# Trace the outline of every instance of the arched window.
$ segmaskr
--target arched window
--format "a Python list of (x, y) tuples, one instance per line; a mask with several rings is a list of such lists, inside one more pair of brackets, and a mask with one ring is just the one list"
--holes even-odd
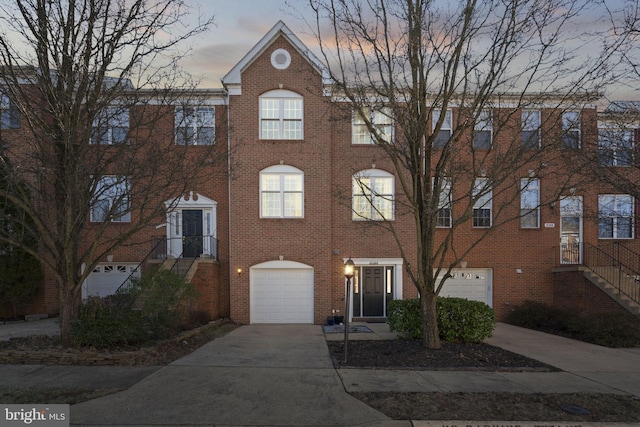
[(304, 175), (302, 171), (294, 167), (283, 165), (278, 165), (263, 169), (260, 173), (260, 218), (303, 218), (304, 214)]
[(274, 90), (265, 93), (259, 98), (260, 124), (260, 139), (273, 140), (303, 140), (303, 97), (296, 93), (286, 90)]
[(393, 175), (387, 172), (376, 169), (371, 169), (358, 172), (352, 178), (352, 220), (394, 220), (395, 180)]

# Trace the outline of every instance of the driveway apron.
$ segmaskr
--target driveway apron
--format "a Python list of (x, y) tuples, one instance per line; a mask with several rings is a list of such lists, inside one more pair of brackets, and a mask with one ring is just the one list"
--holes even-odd
[(126, 391), (75, 405), (71, 409), (71, 421), (73, 425), (215, 425), (219, 426), (262, 425), (372, 425), (389, 422), (388, 418), (347, 394), (332, 364), (322, 330), (318, 325), (252, 325), (241, 327), (221, 338), (214, 340), (192, 353), (157, 371)]

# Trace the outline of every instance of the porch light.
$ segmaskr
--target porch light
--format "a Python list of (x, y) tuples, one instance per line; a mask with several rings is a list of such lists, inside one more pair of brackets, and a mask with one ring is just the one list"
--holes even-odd
[(344, 363), (347, 364), (348, 337), (349, 327), (349, 318), (350, 296), (350, 286), (351, 280), (354, 275), (354, 263), (350, 257), (344, 264), (344, 274), (346, 281), (345, 304), (344, 331), (344, 342), (343, 346), (344, 356)]
[(240, 275), (242, 274), (242, 268), (237, 268), (237, 274)]
[(348, 259), (344, 265), (344, 274), (346, 279), (350, 281), (353, 277), (354, 273), (354, 262), (350, 259)]

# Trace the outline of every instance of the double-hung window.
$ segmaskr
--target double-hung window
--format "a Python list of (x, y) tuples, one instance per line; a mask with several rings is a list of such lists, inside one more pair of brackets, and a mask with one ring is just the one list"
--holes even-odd
[(352, 177), (352, 193), (353, 197), (352, 206), (352, 220), (394, 220), (394, 214), (395, 181), (393, 175), (383, 171), (373, 169), (371, 170), (362, 171)]
[(541, 144), (540, 132), (541, 122), (541, 113), (537, 110), (523, 110), (521, 114), (521, 122), (522, 146), (526, 149), (531, 149), (535, 150), (540, 148)]
[(19, 111), (14, 104), (6, 94), (0, 92), (0, 129), (13, 129), (20, 128), (20, 116)]
[(451, 188), (451, 179), (445, 177), (438, 180), (440, 189), (436, 188), (436, 179), (433, 180), (433, 190), (438, 196), (438, 209), (436, 213), (436, 227), (441, 228), (450, 228), (452, 225), (452, 211)]
[(473, 149), (490, 149), (492, 146), (492, 136), (493, 130), (491, 112), (487, 110), (482, 110), (479, 114), (474, 126), (473, 137)]
[(477, 178), (474, 183), (473, 193), (472, 195), (475, 202), (473, 208), (472, 217), (473, 227), (480, 228), (487, 228), (491, 227), (492, 217), (492, 190), (488, 178)]
[(302, 171), (296, 168), (289, 166), (284, 165), (280, 166), (273, 166), (265, 169), (260, 172), (260, 218), (303, 218), (304, 212), (304, 175)]
[(99, 112), (94, 119), (92, 125), (91, 144), (102, 145), (109, 145), (126, 143), (128, 139), (129, 127), (129, 109), (126, 107), (107, 107)]
[[(364, 108), (361, 116), (360, 112), (354, 112), (353, 116), (352, 131), (352, 144), (374, 144), (380, 141), (388, 143), (392, 142), (393, 123), (389, 108)], [(367, 120), (375, 129), (375, 134), (371, 133), (367, 125)]]
[(634, 198), (629, 195), (598, 195), (598, 222), (599, 238), (604, 239), (628, 239), (633, 238)]
[(449, 141), (452, 136), (452, 126), (453, 122), (452, 117), (452, 110), (447, 110), (443, 112), (442, 110), (434, 109), (432, 113), (432, 132), (435, 132), (442, 113), (444, 113), (444, 116), (442, 124), (433, 142), (433, 148), (443, 148)]
[(260, 126), (260, 139), (275, 140), (303, 140), (303, 98), (296, 93), (284, 90), (274, 90), (264, 94), (259, 98)]
[(196, 107), (188, 106), (177, 106), (175, 110), (175, 141), (176, 145), (212, 145), (215, 141), (215, 111), (213, 106), (200, 106)]
[(576, 111), (568, 111), (562, 113), (562, 148), (569, 149), (579, 149), (581, 145), (580, 117), (580, 113)]
[(631, 166), (633, 163), (634, 141), (634, 134), (632, 130), (608, 128), (601, 128), (598, 132), (598, 141), (599, 161), (602, 166)]
[(540, 228), (540, 180), (537, 178), (523, 178), (521, 181), (520, 220), (522, 228)]
[(130, 187), (128, 178), (123, 176), (109, 175), (101, 177), (95, 184), (95, 191), (91, 206), (90, 219), (91, 222), (103, 222), (107, 221), (116, 222), (131, 222)]

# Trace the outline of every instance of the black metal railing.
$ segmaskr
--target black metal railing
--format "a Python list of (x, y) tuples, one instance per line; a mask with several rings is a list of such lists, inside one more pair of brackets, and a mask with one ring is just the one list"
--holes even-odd
[(618, 290), (621, 295), (625, 295), (633, 301), (640, 304), (640, 254), (626, 247), (620, 242), (613, 242), (608, 245), (596, 246), (588, 243), (584, 245), (584, 265)]
[(571, 243), (561, 243), (560, 248), (560, 264), (582, 264), (582, 244), (579, 242), (573, 242)]
[[(148, 260), (157, 258), (159, 252), (163, 252), (159, 248), (166, 247), (166, 236), (161, 238), (154, 238), (153, 248), (151, 250), (132, 272), (129, 275), (121, 285), (116, 289), (116, 294), (125, 291), (132, 286), (132, 279), (142, 273), (143, 266), (145, 265)], [(164, 251), (166, 252), (166, 248)]]
[(214, 236), (189, 236), (166, 239), (168, 245), (165, 245), (163, 253), (158, 254), (157, 258), (206, 258), (218, 260), (218, 239)]

